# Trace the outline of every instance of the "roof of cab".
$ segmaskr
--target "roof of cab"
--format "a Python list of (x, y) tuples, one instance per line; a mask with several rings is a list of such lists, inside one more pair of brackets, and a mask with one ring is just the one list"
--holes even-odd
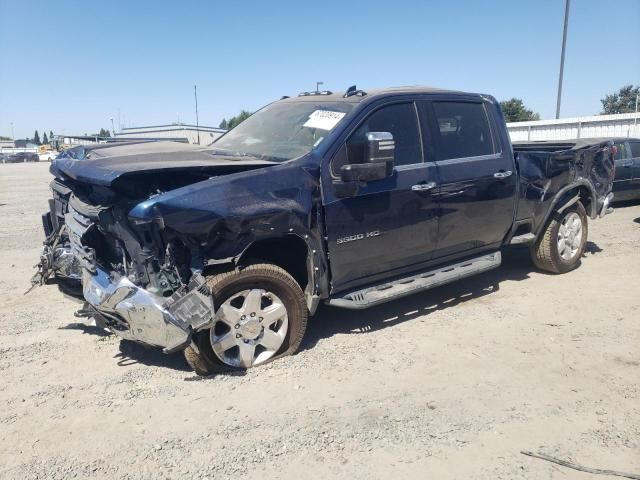
[(392, 87), (364, 90), (365, 95), (359, 95), (355, 94), (345, 98), (344, 96), (345, 92), (333, 92), (329, 94), (315, 94), (311, 92), (307, 95), (292, 96), (288, 98), (283, 98), (282, 101), (291, 102), (328, 102), (343, 101), (355, 103), (359, 103), (367, 99), (380, 96), (396, 94), (429, 93), (449, 93), (471, 95), (475, 95), (473, 93), (422, 86), (401, 86), (397, 87)]

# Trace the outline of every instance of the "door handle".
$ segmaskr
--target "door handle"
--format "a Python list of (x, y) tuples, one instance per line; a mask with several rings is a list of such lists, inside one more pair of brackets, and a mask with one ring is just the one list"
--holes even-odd
[(438, 185), (434, 182), (428, 182), (424, 183), (418, 184), (412, 186), (410, 190), (417, 192), (422, 192), (431, 190), (437, 186)]
[(500, 171), (493, 174), (494, 178), (502, 179), (507, 178), (511, 176), (513, 172), (511, 171)]

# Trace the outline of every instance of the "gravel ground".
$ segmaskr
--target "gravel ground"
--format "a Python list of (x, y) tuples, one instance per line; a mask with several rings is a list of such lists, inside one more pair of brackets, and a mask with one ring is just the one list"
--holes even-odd
[(585, 479), (597, 477), (522, 455), (521, 450), (541, 452), (592, 467), (640, 473), (640, 212), (640, 203), (621, 205), (614, 214), (590, 224), (590, 242), (581, 268), (563, 276), (536, 273), (524, 251), (508, 251), (501, 269), (360, 313), (323, 307), (312, 321), (300, 353), (249, 372), (202, 379), (190, 372), (181, 354), (169, 356), (117, 339), (73, 318), (78, 305), (62, 297), (53, 284), (24, 295), (42, 240), (40, 217), (48, 197), (48, 164), (0, 165), (0, 448), (0, 479), (73, 478), (110, 479), (298, 478)]

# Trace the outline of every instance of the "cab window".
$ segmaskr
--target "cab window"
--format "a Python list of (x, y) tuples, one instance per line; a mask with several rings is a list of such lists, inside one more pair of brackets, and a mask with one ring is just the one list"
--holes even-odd
[(346, 148), (339, 152), (332, 163), (332, 171), (334, 175), (339, 176), (341, 166), (347, 163), (353, 164), (363, 162), (366, 145), (366, 135), (370, 132), (388, 132), (392, 134), (395, 142), (395, 166), (417, 164), (423, 162), (420, 133), (416, 108), (413, 102), (388, 105), (377, 109), (366, 118), (349, 138), (346, 143)]
[(437, 133), (439, 137), (439, 160), (443, 160), (488, 155), (496, 153), (496, 148), (486, 110), (482, 103), (462, 102), (452, 102), (441, 101), (432, 103), (437, 123)]

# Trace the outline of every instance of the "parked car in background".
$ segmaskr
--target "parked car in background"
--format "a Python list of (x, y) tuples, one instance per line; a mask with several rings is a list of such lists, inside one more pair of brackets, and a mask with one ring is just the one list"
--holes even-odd
[(42, 145), (38, 148), (38, 156), (40, 161), (51, 161), (58, 156), (58, 151), (53, 148), (48, 144)]
[(638, 199), (640, 199), (640, 138), (616, 138), (614, 140), (617, 151), (615, 157), (616, 174), (613, 189), (616, 201)]
[(15, 152), (4, 156), (3, 163), (13, 163), (34, 162), (38, 162), (40, 157), (34, 152)]
[(39, 161), (49, 161), (49, 162), (56, 158), (58, 154), (58, 152), (54, 150), (49, 150), (42, 153), (38, 153)]

